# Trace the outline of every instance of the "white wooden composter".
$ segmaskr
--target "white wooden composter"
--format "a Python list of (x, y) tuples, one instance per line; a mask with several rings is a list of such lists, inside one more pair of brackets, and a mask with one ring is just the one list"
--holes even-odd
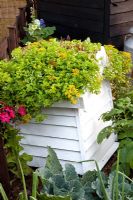
[[(78, 173), (82, 174), (88, 170), (91, 170), (95, 168), (95, 164), (91, 162), (80, 162), (85, 160), (94, 159), (98, 162), (100, 169), (106, 164), (110, 157), (111, 157), (118, 147), (118, 143), (114, 141), (117, 139), (113, 134), (112, 136), (101, 144), (100, 145), (96, 143), (97, 136), (100, 130), (108, 124), (103, 122), (100, 118), (101, 114), (111, 109), (113, 105), (111, 91), (110, 87), (109, 82), (103, 81), (101, 90), (100, 94), (97, 95), (86, 92), (79, 100), (79, 102), (75, 105), (73, 105), (68, 102), (60, 102), (53, 105), (53, 107), (46, 109), (44, 109), (44, 113), (47, 114), (47, 119), (40, 123), (37, 123), (33, 121), (26, 125), (21, 125), (21, 132), (24, 137), (21, 142), (22, 146), (24, 147), (24, 151), (33, 156), (33, 160), (29, 164), (30, 166), (39, 167), (44, 167), (45, 161), (47, 154), (47, 146), (51, 146), (56, 152), (58, 157), (63, 165), (66, 163), (70, 163), (74, 165)], [(105, 66), (106, 62), (105, 51), (102, 47), (102, 49), (97, 56), (98, 59), (102, 56), (103, 59), (99, 61), (99, 65), (101, 68)]]

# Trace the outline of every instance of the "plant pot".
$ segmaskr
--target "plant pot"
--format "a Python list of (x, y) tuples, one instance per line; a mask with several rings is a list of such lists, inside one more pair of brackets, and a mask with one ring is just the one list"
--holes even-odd
[(67, 102), (60, 102), (53, 105), (53, 107), (43, 110), (44, 113), (47, 114), (47, 119), (40, 123), (36, 123), (35, 121), (31, 121), (29, 124), (20, 126), (21, 133), (24, 137), (21, 142), (25, 152), (33, 156), (33, 160), (29, 164), (30, 166), (39, 167), (45, 166), (44, 165), (47, 154), (47, 146), (51, 146), (56, 152), (62, 164), (69, 163), (73, 164), (79, 174), (83, 174), (85, 172), (90, 169), (91, 170), (95, 169), (95, 164), (91, 162), (80, 162), (86, 160), (93, 159), (97, 160), (97, 161), (101, 170), (118, 147), (118, 143), (114, 141), (116, 140), (116, 136), (112, 134), (110, 137), (101, 144), (97, 144), (97, 135), (104, 126), (108, 125), (100, 119), (101, 114), (111, 109), (113, 105), (111, 91), (109, 82), (103, 80), (101, 91), (98, 95), (92, 94), (87, 92), (81, 97), (76, 105), (73, 105)]

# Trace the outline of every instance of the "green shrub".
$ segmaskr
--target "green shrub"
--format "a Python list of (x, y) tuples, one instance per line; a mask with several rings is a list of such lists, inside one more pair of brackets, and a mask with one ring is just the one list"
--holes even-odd
[[(42, 107), (51, 106), (55, 102), (62, 100), (68, 100), (72, 103), (76, 103), (81, 94), (87, 89), (91, 92), (97, 93), (100, 91), (100, 87), (102, 79), (98, 65), (98, 63), (95, 57), (96, 52), (100, 49), (100, 44), (93, 44), (86, 41), (82, 42), (80, 41), (58, 41), (54, 39), (49, 41), (43, 41), (36, 43), (31, 44), (24, 48), (18, 48), (14, 50), (12, 54), (13, 58), (9, 61), (2, 61), (0, 65), (4, 79), (1, 85), (1, 94), (0, 99), (18, 104), (23, 105), (27, 108), (29, 113), (35, 117)], [(5, 76), (9, 76), (8, 80)]]
[(126, 92), (127, 92), (128, 88), (129, 90), (131, 86), (131, 80), (130, 76), (132, 64), (131, 61), (131, 54), (127, 52), (120, 51), (114, 47), (110, 45), (105, 45), (105, 49), (109, 59), (108, 67), (104, 69), (104, 75), (107, 80), (110, 80), (112, 88), (113, 96), (117, 99), (122, 94)]
[(111, 63), (112, 67), (110, 71), (110, 65), (105, 68), (104, 75), (100, 74), (100, 70), (96, 58), (96, 53), (100, 50), (101, 46), (100, 44), (92, 43), (87, 40), (82, 42), (78, 40), (68, 41), (58, 41), (55, 39), (51, 39), (48, 41), (42, 41), (33, 43), (24, 48), (18, 48), (13, 51), (12, 55), (12, 59), (9, 61), (0, 61), (0, 73), (1, 77), (0, 84), (0, 89), (1, 93), (0, 100), (7, 102), (8, 104), (23, 105), (27, 108), (29, 115), (25, 120), (27, 122), (30, 115), (39, 119), (41, 118), (40, 114), (40, 110), (44, 107), (50, 106), (54, 103), (63, 100), (67, 100), (74, 104), (77, 103), (77, 99), (86, 91), (97, 94), (100, 90), (101, 84), (103, 79), (105, 78), (112, 81), (119, 79), (119, 84), (123, 83), (125, 75), (130, 69), (130, 59), (128, 59), (127, 64), (123, 66), (121, 60), (125, 58), (126, 55), (120, 54), (118, 61), (120, 58), (119, 64)]

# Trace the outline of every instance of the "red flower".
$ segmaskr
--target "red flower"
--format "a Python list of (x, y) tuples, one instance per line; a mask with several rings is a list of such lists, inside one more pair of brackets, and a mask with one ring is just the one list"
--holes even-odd
[(10, 115), (6, 112), (2, 112), (1, 114), (0, 112), (0, 119), (2, 123), (9, 123), (11, 119)]
[(11, 118), (14, 119), (15, 117), (15, 113), (12, 107), (7, 106), (7, 107), (4, 108), (4, 110), (8, 112)]
[(20, 106), (18, 109), (18, 114), (19, 112), (20, 116), (22, 116), (26, 115), (26, 108), (24, 106)]

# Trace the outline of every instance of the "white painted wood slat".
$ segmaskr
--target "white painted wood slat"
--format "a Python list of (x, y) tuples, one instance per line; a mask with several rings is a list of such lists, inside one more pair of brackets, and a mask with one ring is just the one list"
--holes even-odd
[(110, 137), (112, 138), (99, 145), (96, 141), (97, 135), (101, 129), (108, 125), (108, 124), (99, 119), (102, 113), (107, 111), (111, 109), (113, 105), (110, 87), (108, 82), (103, 82), (103, 86), (100, 95), (86, 94), (82, 97), (84, 105), (82, 108), (77, 106), (72, 108), (72, 104), (69, 109), (69, 104), (67, 104), (68, 108), (66, 108), (66, 103), (63, 109), (63, 101), (61, 104), (61, 108), (58, 103), (59, 108), (53, 107), (49, 109), (45, 109), (44, 113), (47, 113), (48, 119), (40, 123), (36, 123), (35, 121), (31, 121), (31, 123), (27, 125), (20, 126), (21, 133), (24, 137), (21, 142), (26, 152), (33, 156), (33, 160), (30, 164), (31, 166), (40, 167), (44, 166), (45, 158), (47, 155), (47, 146), (51, 146), (56, 152), (60, 160), (63, 164), (69, 162), (74, 165), (78, 173), (82, 174), (88, 170), (94, 168), (94, 163), (81, 163), (82, 160), (95, 159), (99, 162), (101, 167), (103, 167), (117, 147), (114, 136)]
[(21, 129), (21, 133), (25, 134), (41, 136), (51, 137), (62, 138), (67, 139), (78, 140), (77, 132), (77, 128), (75, 127), (62, 126), (52, 125), (37, 124), (33, 124), (29, 123), (24, 126), (23, 125), (18, 127)]
[(75, 109), (73, 108), (62, 108), (64, 107), (60, 108), (52, 107), (54, 108), (47, 108), (43, 109), (42, 113), (43, 113), (47, 115), (51, 115), (62, 116), (76, 116), (75, 111)]
[[(51, 115), (48, 115), (47, 119), (46, 119), (42, 122), (40, 123), (43, 124), (48, 124), (55, 125), (68, 126), (77, 127), (76, 121), (75, 117), (69, 116), (63, 116), (53, 115), (55, 116)], [(32, 120), (32, 123), (38, 123), (34, 120)]]
[(80, 151), (79, 146), (79, 142), (74, 140), (63, 139), (59, 138), (45, 137), (41, 137), (43, 136), (38, 137), (37, 135), (24, 135), (23, 133), (24, 138), (21, 140), (21, 144), (26, 144), (32, 146), (32, 145), (35, 146), (43, 147), (52, 146), (50, 147), (63, 150), (79, 151)]
[[(60, 160), (76, 162), (80, 162), (81, 160), (80, 150), (79, 152), (78, 152), (65, 150), (54, 149), (55, 153), (56, 152), (59, 159)], [(23, 146), (25, 150), (29, 155), (33, 155), (37, 157), (39, 157), (46, 158), (48, 154), (47, 149), (46, 147), (39, 147), (35, 146), (23, 145)], [(71, 157), (70, 155), (71, 153)]]

